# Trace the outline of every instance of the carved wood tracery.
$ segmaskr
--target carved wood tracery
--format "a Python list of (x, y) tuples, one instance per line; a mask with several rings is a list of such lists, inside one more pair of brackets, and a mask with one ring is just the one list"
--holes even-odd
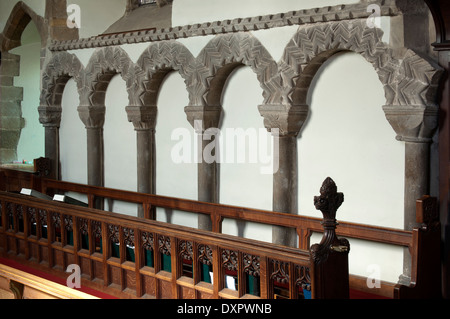
[(134, 231), (135, 230), (124, 227), (123, 229), (124, 241), (125, 245), (126, 245), (129, 247), (134, 247), (135, 245), (135, 236)]
[(179, 242), (179, 256), (185, 260), (192, 260), (193, 258), (193, 244), (191, 241), (187, 241), (183, 240)]
[(79, 218), (78, 220), (79, 230), (80, 234), (86, 236), (84, 235), (88, 235), (89, 231), (88, 226), (88, 220), (83, 218)]
[(260, 275), (260, 257), (249, 254), (243, 254), (243, 258), (244, 268), (243, 267), (244, 272), (252, 276), (259, 277)]
[(146, 232), (142, 232), (142, 245), (144, 249), (151, 251), (153, 251), (154, 239), (153, 233)]
[(170, 256), (171, 254), (171, 241), (170, 237), (161, 235), (159, 235), (158, 238), (158, 246), (159, 252), (165, 255)]
[(199, 262), (206, 265), (211, 266), (213, 261), (213, 255), (212, 250), (209, 246), (201, 244), (198, 247), (199, 256), (198, 258)]
[(289, 263), (284, 262), (277, 260), (270, 260), (272, 271), (270, 277), (270, 279), (274, 280), (279, 283), (284, 284), (288, 284), (289, 282)]
[(221, 254), (222, 258), (222, 266), (226, 269), (230, 271), (236, 271), (238, 266), (238, 253), (235, 251), (227, 249), (223, 249)]
[(116, 225), (108, 225), (108, 230), (109, 238), (111, 241), (111, 242), (116, 244), (120, 242), (119, 235), (120, 227)]

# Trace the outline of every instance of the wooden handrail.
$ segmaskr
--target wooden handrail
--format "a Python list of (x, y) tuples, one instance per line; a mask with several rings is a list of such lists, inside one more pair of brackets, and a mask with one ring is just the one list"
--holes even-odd
[[(86, 194), (90, 200), (91, 208), (96, 197), (135, 203), (143, 205), (147, 217), (150, 217), (150, 210), (156, 207), (167, 208), (199, 214), (206, 214), (210, 216), (213, 223), (213, 232), (221, 233), (221, 223), (225, 218), (295, 228), (299, 236), (299, 248), (305, 250), (310, 247), (309, 239), (313, 232), (322, 233), (323, 229), (319, 218), (288, 214), (234, 206), (201, 202), (164, 196), (145, 194), (135, 192), (64, 182), (41, 178), (22, 172), (0, 169), (0, 186), (7, 190), (20, 190), (20, 187), (29, 187), (44, 192), (60, 191)], [(352, 238), (406, 247), (413, 253), (413, 277), (411, 287), (401, 286), (394, 287), (392, 283), (386, 283), (386, 290), (383, 295), (389, 297), (405, 295), (406, 287), (410, 291), (417, 290), (416, 277), (421, 277), (414, 268), (420, 262), (418, 254), (419, 245), (425, 245), (421, 241), (423, 230), (406, 231), (399, 229), (361, 224), (339, 221), (339, 226), (336, 231), (337, 235), (347, 238)], [(364, 288), (365, 278), (353, 276), (351, 281), (354, 285)], [(394, 288), (397, 292), (394, 296)]]
[(3, 284), (8, 284), (5, 286), (0, 286), (0, 295), (8, 296), (12, 299), (99, 299), (96, 297), (56, 283), (8, 266), (0, 264), (0, 278)]
[[(309, 248), (309, 238), (313, 232), (322, 232), (323, 228), (321, 224), (322, 219), (312, 217), (241, 207), (229, 205), (210, 203), (164, 196), (140, 193), (128, 191), (46, 179), (42, 179), (42, 192), (47, 193), (51, 190), (72, 192), (104, 198), (133, 203), (146, 204), (150, 207), (157, 207), (166, 208), (188, 212), (210, 215), (213, 223), (213, 231), (221, 232), (221, 223), (224, 218), (234, 219), (244, 221), (295, 228), (299, 236), (299, 248), (305, 249)], [(336, 233), (340, 236), (400, 246), (410, 247), (412, 242), (412, 232), (408, 231), (392, 228), (339, 221), (339, 226)]]

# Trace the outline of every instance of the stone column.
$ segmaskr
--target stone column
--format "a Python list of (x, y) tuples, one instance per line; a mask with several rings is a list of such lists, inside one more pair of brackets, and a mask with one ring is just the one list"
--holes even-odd
[[(285, 136), (274, 136), (274, 138), (278, 139), (278, 143), (274, 143), (274, 145), (278, 145), (278, 151), (274, 149), (274, 156), (278, 156), (278, 160), (279, 166), (278, 171), (274, 173), (273, 180), (273, 211), (289, 213), (294, 214), (298, 214), (298, 186), (297, 135), (287, 135)], [(296, 246), (296, 234), (295, 229), (287, 229), (283, 227), (273, 226), (272, 231), (272, 239), (273, 243), (294, 247)]]
[[(78, 107), (79, 117), (85, 125), (87, 134), (87, 165), (88, 185), (104, 187), (104, 153), (103, 132), (103, 128), (105, 116), (105, 106), (90, 106), (82, 105)], [(100, 209), (103, 207), (103, 203), (100, 199), (95, 203), (95, 207)]]
[(44, 126), (45, 130), (45, 157), (50, 159), (51, 171), (48, 177), (54, 179), (60, 179), (60, 153), (59, 134), (59, 130), (61, 119), (61, 115), (62, 111), (61, 107), (49, 106), (38, 106), (39, 118), (40, 123)]
[[(425, 106), (397, 106), (389, 105), (383, 107), (387, 119), (397, 134), (397, 140), (405, 142), (405, 178), (404, 201), (404, 230), (410, 230), (420, 226), (416, 221), (416, 200), (420, 199), (423, 195), (429, 194), (429, 171), (430, 145), (432, 141), (433, 134), (438, 124), (438, 108)], [(409, 284), (411, 273), (411, 256), (408, 249), (405, 249), (404, 258), (404, 272), (399, 281), (404, 284)]]
[[(194, 128), (197, 135), (199, 143), (198, 166), (198, 200), (203, 202), (218, 203), (219, 201), (219, 164), (217, 161), (209, 162), (204, 160), (203, 155), (204, 148), (211, 143), (214, 138), (211, 129), (218, 128), (222, 109), (221, 106), (187, 106), (185, 110), (188, 120)], [(212, 223), (211, 218), (207, 215), (199, 215), (198, 220), (198, 228), (205, 230), (212, 230)]]
[[(297, 137), (308, 115), (309, 109), (308, 105), (260, 105), (259, 110), (264, 119), (265, 126), (278, 141), (273, 145), (278, 148), (274, 150), (274, 155), (279, 158), (273, 162), (278, 162), (279, 166), (277, 171), (273, 174), (273, 211), (294, 214), (298, 214), (298, 171), (297, 148)], [(272, 242), (277, 244), (294, 247), (296, 246), (296, 230), (278, 226), (273, 226), (272, 235)]]
[[(128, 116), (128, 120), (133, 123), (136, 132), (137, 142), (137, 191), (143, 193), (154, 194), (155, 190), (155, 131), (157, 111), (157, 106), (127, 106), (126, 110)], [(138, 211), (138, 217), (144, 218), (144, 210), (140, 207)]]

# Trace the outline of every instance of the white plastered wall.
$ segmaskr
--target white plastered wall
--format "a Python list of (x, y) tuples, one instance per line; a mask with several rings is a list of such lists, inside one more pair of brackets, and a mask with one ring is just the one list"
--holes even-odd
[[(331, 58), (323, 67), (314, 80), (309, 99), (311, 110), (311, 115), (299, 138), (299, 214), (321, 217), (312, 205), (313, 196), (318, 195), (322, 180), (328, 176), (334, 178), (340, 190), (345, 193), (345, 201), (338, 213), (338, 219), (349, 221), (395, 227), (402, 227), (403, 207), (404, 152), (402, 143), (395, 140), (395, 134), (384, 117), (381, 107), (384, 103), (384, 93), (375, 71), (370, 64), (357, 54), (347, 53)], [(157, 161), (157, 194), (196, 199), (197, 195), (197, 170), (195, 164), (175, 165), (170, 159), (170, 150), (177, 141), (170, 140), (172, 130), (181, 127), (192, 131), (183, 109), (188, 103), (185, 85), (179, 74), (171, 73), (164, 81), (158, 100), (159, 113), (156, 131)], [(223, 104), (225, 115), (220, 129), (233, 128), (261, 128), (263, 123), (256, 106), (262, 102), (262, 92), (255, 75), (247, 66), (234, 71), (224, 91)], [(272, 178), (261, 174), (251, 173), (251, 165), (236, 167), (225, 163), (221, 168), (220, 202), (271, 210), (272, 197)], [(276, 8), (262, 5), (260, 1), (250, 10), (239, 0), (239, 5), (222, 8), (228, 1), (175, 1), (173, 15), (174, 26), (185, 24), (301, 9), (303, 4), (298, 1), (279, 1)], [(397, 281), (398, 276), (402, 271), (402, 251), (394, 248), (352, 241), (349, 270), (353, 273), (368, 276), (367, 270), (369, 265), (385, 261), (380, 274), (383, 280)], [(120, 78), (116, 77), (107, 89), (107, 119), (112, 111), (123, 134), (116, 134), (105, 125), (105, 141), (114, 140), (110, 145), (124, 146), (136, 145), (132, 124), (127, 123), (123, 108), (126, 101), (126, 93), (119, 83)], [(259, 38), (277, 62), (280, 58), (284, 48), (298, 27), (287, 27), (252, 33)], [(113, 159), (106, 157), (107, 186), (116, 187), (108, 175), (110, 164), (112, 172), (114, 163), (130, 163), (129, 171), (120, 170), (116, 180), (126, 180), (127, 188), (137, 184), (130, 148), (128, 152), (117, 152)], [(270, 241), (271, 229), (254, 225), (238, 225), (232, 221), (224, 221), (224, 232)], [(84, 160), (77, 161), (73, 160), (76, 150), (61, 153), (62, 168), (71, 162), (70, 172), (65, 172), (68, 180), (84, 180), (74, 175), (79, 173), (86, 175), (86, 164)], [(177, 212), (167, 214), (161, 211), (157, 219), (196, 227), (196, 219)], [(74, 128), (62, 129), (61, 144), (76, 142), (82, 149), (86, 133), (81, 134), (78, 128)], [(196, 56), (209, 40), (210, 36), (179, 40)], [(122, 46), (135, 62), (145, 48), (145, 44)], [(79, 97), (74, 86), (65, 89), (64, 98), (67, 103), (77, 103)], [(86, 65), (93, 50), (71, 50)], [(304, 8), (342, 3), (342, 1), (330, 1), (319, 4), (315, 1), (305, 2)], [(317, 242), (321, 236), (315, 234), (311, 243)], [(74, 113), (71, 121), (80, 121)], [(243, 191), (237, 191), (238, 184)]]

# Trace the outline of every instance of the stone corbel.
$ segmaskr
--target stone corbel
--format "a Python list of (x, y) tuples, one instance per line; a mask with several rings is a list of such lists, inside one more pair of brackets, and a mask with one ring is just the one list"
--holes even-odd
[(427, 107), (423, 106), (402, 106), (386, 105), (382, 107), (388, 121), (397, 134), (397, 140), (407, 142), (426, 143), (430, 143), (434, 132), (438, 124), (438, 107), (430, 106)]
[(267, 130), (273, 134), (275, 134), (273, 129), (277, 129), (280, 131), (275, 133), (281, 136), (297, 136), (306, 120), (308, 116), (309, 112), (309, 105), (268, 105), (260, 105), (258, 108), (261, 115), (264, 119), (264, 124)]
[(38, 107), (39, 116), (39, 120), (41, 124), (45, 127), (60, 127), (62, 108), (57, 106), (50, 106), (42, 105)]
[(85, 125), (86, 128), (102, 128), (104, 124), (106, 107), (104, 106), (98, 106), (82, 105), (78, 107), (78, 109), (79, 117)]
[(156, 126), (157, 110), (157, 106), (126, 106), (126, 110), (129, 122), (133, 123), (134, 127), (136, 131), (145, 130), (154, 130)]

